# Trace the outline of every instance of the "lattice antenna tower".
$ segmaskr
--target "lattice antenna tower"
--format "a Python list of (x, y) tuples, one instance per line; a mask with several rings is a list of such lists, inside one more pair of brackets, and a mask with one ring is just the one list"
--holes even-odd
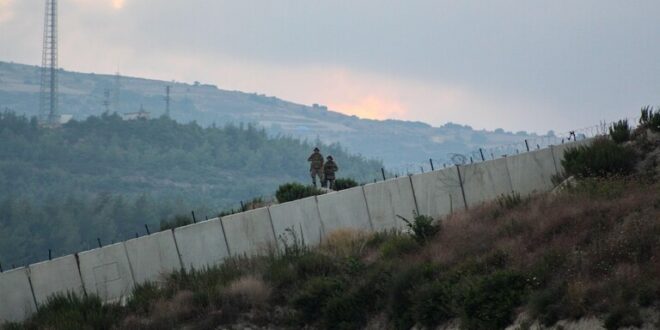
[(116, 72), (115, 76), (113, 95), (113, 102), (112, 102), (114, 112), (115, 112), (119, 113), (120, 109), (120, 97), (121, 81), (121, 77), (119, 72)]
[(165, 111), (165, 115), (166, 117), (170, 117), (170, 111), (171, 95), (170, 97), (171, 90), (171, 86), (167, 85), (165, 89), (166, 94), (165, 97), (165, 107), (166, 105)]
[(57, 30), (58, 22), (57, 15), (58, 13), (57, 0), (45, 0), (45, 9), (44, 28), (42, 58), (40, 94), (40, 116), (43, 122), (53, 125), (57, 124), (59, 120), (58, 111), (58, 79), (57, 75), (58, 65), (58, 43)]

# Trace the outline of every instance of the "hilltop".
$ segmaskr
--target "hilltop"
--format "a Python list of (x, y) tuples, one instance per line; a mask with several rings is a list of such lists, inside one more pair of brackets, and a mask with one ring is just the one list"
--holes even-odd
[[(245, 123), (252, 123), (264, 128), (272, 135), (280, 134), (314, 141), (317, 137), (327, 144), (339, 142), (351, 152), (382, 161), (388, 168), (397, 168), (412, 163), (420, 163), (432, 157), (440, 162), (448, 161), (448, 153), (467, 153), (479, 148), (521, 142), (525, 139), (534, 139), (536, 135), (523, 132), (512, 133), (499, 129), (495, 131), (475, 130), (468, 126), (448, 123), (440, 127), (433, 127), (425, 123), (394, 120), (370, 120), (341, 114), (321, 105), (308, 106), (297, 104), (262, 94), (223, 90), (215, 86), (196, 82), (190, 84), (121, 76), (118, 81), (114, 75), (72, 72), (60, 70), (60, 111), (80, 120), (92, 115), (100, 115), (105, 111), (104, 100), (109, 100), (111, 111), (122, 113), (137, 111), (142, 105), (155, 118), (164, 113), (165, 86), (171, 86), (171, 117), (179, 122), (185, 123), (195, 121), (203, 126)], [(38, 113), (39, 70), (37, 66), (0, 62), (0, 108), (32, 116)]]

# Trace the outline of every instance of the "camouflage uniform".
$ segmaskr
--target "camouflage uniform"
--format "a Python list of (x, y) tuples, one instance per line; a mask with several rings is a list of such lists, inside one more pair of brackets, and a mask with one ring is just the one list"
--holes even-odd
[[(335, 172), (338, 171), (338, 167), (336, 163), (334, 162), (332, 158), (329, 157), (329, 158), (325, 163), (323, 167), (324, 177), (324, 186), (330, 188), (330, 189), (334, 189), (335, 183)], [(328, 184), (329, 181), (329, 186)]]
[(324, 159), (322, 155), (319, 151), (315, 150), (314, 153), (309, 156), (308, 161), (312, 163), (310, 163), (310, 172), (314, 186), (316, 186), (316, 177), (317, 175), (322, 183), (323, 181), (323, 176), (322, 171), (324, 163)]

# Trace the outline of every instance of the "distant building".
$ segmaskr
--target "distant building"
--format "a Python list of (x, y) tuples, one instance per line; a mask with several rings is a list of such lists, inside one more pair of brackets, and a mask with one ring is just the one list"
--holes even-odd
[(144, 110), (143, 106), (141, 104), (139, 112), (134, 112), (126, 113), (122, 114), (122, 118), (125, 120), (149, 119), (150, 117), (150, 112)]

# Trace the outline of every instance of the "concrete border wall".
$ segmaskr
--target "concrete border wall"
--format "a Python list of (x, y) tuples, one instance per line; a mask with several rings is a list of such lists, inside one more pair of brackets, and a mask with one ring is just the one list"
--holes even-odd
[(402, 177), (400, 178), (364, 185), (364, 190), (367, 206), (373, 226), (376, 231), (392, 229), (401, 229), (405, 227), (404, 222), (396, 216), (399, 215), (407, 219), (412, 220), (417, 209), (411, 181), (410, 177)]
[(47, 302), (49, 297), (55, 294), (65, 294), (68, 292), (74, 293), (80, 296), (85, 294), (77, 262), (75, 255), (68, 255), (48, 261), (40, 262), (29, 266), (30, 277), (35, 298), (37, 304), (41, 305)]
[[(269, 208), (278, 248), (281, 250), (285, 249), (283, 240), (290, 244), (296, 239), (304, 241), (304, 245), (315, 245), (320, 243), (324, 233), (320, 219), (316, 197), (306, 198), (286, 203), (273, 205)], [(294, 239), (292, 231), (297, 235)]]
[(465, 165), (461, 166), (461, 174), (468, 207), (470, 207), (481, 204), (487, 201), (491, 201), (504, 194), (511, 194), (513, 190), (506, 159), (501, 158), (499, 159), (491, 160), (480, 163)]
[(87, 294), (93, 294), (100, 297), (102, 301), (113, 302), (126, 299), (132, 292), (135, 285), (130, 264), (127, 256), (125, 247), (123, 243), (118, 243), (79, 253), (79, 265), (83, 284)]
[(226, 245), (222, 224), (219, 218), (209, 220), (181, 227), (175, 228), (174, 233), (175, 239), (183, 266), (186, 270), (197, 269), (201, 269), (215, 265), (221, 264), (230, 255)]
[(171, 273), (182, 268), (175, 241), (173, 231), (167, 230), (138, 238), (129, 240), (124, 243), (135, 281), (136, 284), (142, 284), (148, 281), (154, 282), (162, 280), (164, 275)]
[(371, 224), (362, 186), (317, 196), (318, 206), (321, 220), (326, 236), (339, 229), (360, 230), (372, 230)]
[(416, 198), (419, 214), (439, 218), (458, 210), (465, 210), (465, 205), (458, 176), (458, 172), (456, 166), (416, 175), (411, 177), (413, 189)]
[(221, 219), (225, 233), (231, 256), (254, 255), (259, 254), (276, 248), (275, 236), (268, 208), (260, 208), (223, 217)]
[(12, 322), (19, 322), (24, 320), (37, 311), (28, 275), (28, 268), (22, 267), (0, 273), (0, 324), (5, 321)]
[(514, 191), (523, 195), (527, 195), (537, 192), (548, 191), (553, 188), (552, 178), (557, 172), (552, 149), (543, 149), (508, 157), (506, 159), (512, 185)]

